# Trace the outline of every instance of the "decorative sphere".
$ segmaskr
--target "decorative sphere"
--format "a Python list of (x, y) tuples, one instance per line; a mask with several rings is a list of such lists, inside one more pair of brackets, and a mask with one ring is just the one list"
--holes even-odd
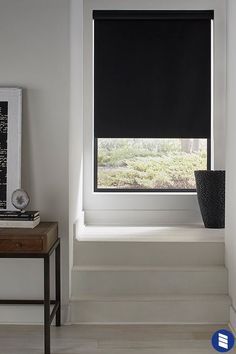
[(30, 201), (29, 194), (28, 196), (27, 192), (22, 189), (16, 189), (12, 194), (12, 196), (11, 201), (14, 207), (22, 211), (27, 207)]

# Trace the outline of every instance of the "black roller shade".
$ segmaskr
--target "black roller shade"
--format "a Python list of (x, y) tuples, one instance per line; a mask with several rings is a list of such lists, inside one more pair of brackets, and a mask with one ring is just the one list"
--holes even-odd
[(211, 20), (213, 16), (213, 11), (94, 11), (94, 132), (96, 138), (210, 138), (211, 118)]

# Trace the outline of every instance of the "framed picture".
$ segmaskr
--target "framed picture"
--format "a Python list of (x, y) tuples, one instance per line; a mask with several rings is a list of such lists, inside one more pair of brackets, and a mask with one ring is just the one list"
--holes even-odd
[(6, 88), (0, 87), (0, 209), (5, 209), (9, 210), (14, 209), (11, 202), (11, 196), (13, 191), (21, 186), (21, 136), (22, 114), (22, 89), (18, 88)]

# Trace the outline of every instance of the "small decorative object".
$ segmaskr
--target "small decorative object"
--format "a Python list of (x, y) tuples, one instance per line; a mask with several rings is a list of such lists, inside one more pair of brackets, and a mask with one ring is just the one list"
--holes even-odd
[(225, 171), (221, 170), (212, 171), (210, 170), (200, 170), (198, 171), (194, 171), (196, 181), (196, 185), (198, 200), (204, 224), (206, 228), (225, 228)]
[(18, 209), (23, 213), (25, 209), (28, 205), (30, 201), (29, 194), (28, 196), (27, 192), (22, 189), (16, 189), (12, 194), (12, 203), (14, 207)]
[(22, 109), (22, 90), (19, 88), (6, 88), (0, 87), (0, 209), (7, 210), (13, 209), (11, 202), (11, 197), (12, 193), (15, 189), (20, 188), (21, 182), (21, 131)]

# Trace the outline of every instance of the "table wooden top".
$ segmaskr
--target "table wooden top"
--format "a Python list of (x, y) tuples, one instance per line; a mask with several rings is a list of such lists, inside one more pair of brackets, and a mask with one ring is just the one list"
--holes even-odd
[(4, 253), (13, 253), (17, 254), (22, 253), (48, 253), (52, 247), (58, 239), (58, 222), (42, 222), (33, 229), (27, 228), (0, 228), (0, 256)]

